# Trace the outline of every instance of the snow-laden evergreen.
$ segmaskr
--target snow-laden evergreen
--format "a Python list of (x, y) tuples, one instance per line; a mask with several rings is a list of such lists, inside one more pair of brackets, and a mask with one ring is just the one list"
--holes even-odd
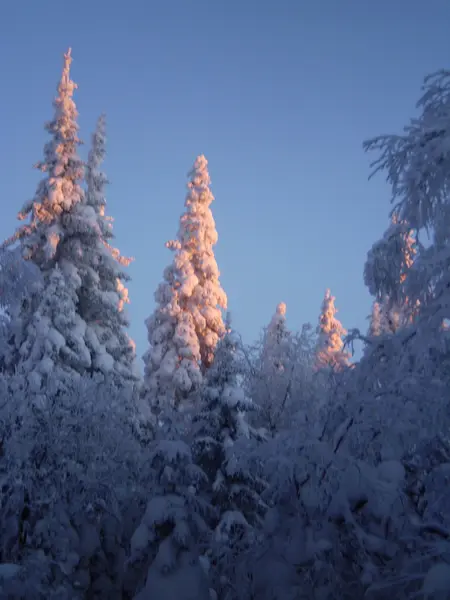
[(197, 390), (201, 382), (201, 367), (206, 368), (211, 364), (217, 343), (224, 330), (222, 311), (226, 306), (227, 298), (219, 283), (219, 272), (215, 258), (213, 248), (218, 238), (210, 206), (214, 198), (209, 188), (210, 181), (205, 156), (198, 156), (191, 172), (185, 204), (186, 212), (181, 216), (177, 239), (166, 244), (174, 253), (173, 263), (164, 271), (164, 280), (159, 286), (155, 294), (156, 308), (147, 321), (149, 348), (144, 356), (146, 385), (149, 391), (150, 402), (163, 406), (167, 404), (178, 406)]
[[(169, 600), (169, 598), (209, 600), (209, 588), (207, 576), (200, 563), (200, 552), (205, 549), (210, 533), (208, 525), (214, 511), (210, 505), (202, 499), (201, 492), (207, 480), (205, 473), (193, 463), (190, 448), (181, 440), (158, 440), (151, 449), (149, 466), (153, 481), (151, 496), (142, 519), (131, 538), (130, 555), (125, 565), (124, 588), (131, 598), (137, 591), (136, 600)], [(183, 585), (189, 586), (183, 590)]]
[(86, 324), (76, 311), (77, 298), (73, 288), (67, 284), (62, 272), (56, 266), (51, 272), (48, 282), (32, 316), (30, 322), (25, 325), (23, 332), (23, 341), (20, 348), (19, 373), (26, 373), (30, 391), (34, 393), (45, 392), (48, 385), (47, 379), (53, 374), (57, 374), (57, 380), (61, 385), (63, 389), (73, 384), (77, 378), (91, 366), (91, 354), (87, 344), (88, 334)]
[(200, 154), (197, 158), (189, 175), (188, 192), (185, 202), (185, 213), (181, 216), (177, 239), (180, 244), (178, 253), (183, 255), (183, 261), (188, 260), (193, 268), (192, 277), (184, 281), (182, 287), (187, 303), (186, 309), (193, 317), (197, 335), (199, 340), (201, 361), (203, 367), (208, 368), (212, 363), (216, 346), (221, 336), (225, 332), (222, 311), (227, 308), (227, 297), (221, 286), (219, 279), (220, 274), (214, 254), (214, 246), (219, 239), (210, 206), (214, 199), (213, 195), (210, 189), (210, 178), (207, 166), (208, 162), (204, 156)]
[(209, 477), (209, 497), (212, 504), (218, 511), (218, 519), (215, 524), (213, 551), (214, 560), (226, 572), (235, 568), (235, 553), (246, 550), (255, 538), (255, 532), (261, 524), (267, 508), (260, 495), (265, 487), (264, 482), (247, 468), (243, 468), (234, 446), (239, 439), (261, 438), (263, 433), (250, 426), (245, 414), (256, 409), (251, 399), (246, 396), (241, 386), (241, 380), (243, 371), (239, 337), (229, 329), (217, 346), (214, 362), (208, 371), (204, 382), (200, 409), (193, 421), (193, 450), (195, 459)]
[(323, 302), (317, 331), (318, 339), (316, 353), (316, 369), (329, 368), (335, 371), (341, 370), (349, 365), (349, 354), (344, 348), (344, 338), (347, 333), (340, 322), (336, 317), (337, 310), (335, 306), (335, 297), (331, 295), (331, 291), (327, 288)]
[(198, 389), (202, 381), (202, 377), (199, 364), (200, 358), (199, 344), (192, 315), (181, 307), (179, 280), (184, 276), (184, 265), (175, 260), (174, 263), (165, 269), (164, 280), (158, 287), (155, 293), (156, 309), (146, 322), (148, 333), (149, 348), (143, 357), (145, 365), (144, 380), (149, 395), (148, 399), (151, 405), (162, 409), (166, 406), (177, 407)]
[(288, 352), (288, 348), (290, 341), (290, 334), (287, 329), (286, 322), (286, 303), (279, 303), (273, 316), (266, 330), (263, 342), (262, 359), (265, 369), (270, 370), (274, 370), (281, 373), (285, 368), (283, 357), (287, 358)]
[(101, 169), (106, 153), (106, 124), (104, 114), (98, 120), (96, 129), (92, 137), (92, 144), (89, 154), (86, 171), (86, 207), (82, 207), (83, 212), (94, 210), (97, 226), (91, 233), (90, 239), (85, 240), (85, 263), (81, 276), (83, 282), (78, 293), (80, 314), (90, 328), (92, 328), (99, 342), (95, 352), (111, 363), (111, 370), (126, 379), (138, 379), (138, 372), (135, 359), (135, 347), (126, 332), (129, 322), (123, 306), (129, 302), (128, 291), (123, 282), (131, 279), (122, 269), (132, 261), (122, 256), (118, 249), (111, 247), (110, 242), (114, 237), (112, 230), (112, 218), (106, 215), (105, 185), (109, 182)]
[(32, 296), (35, 291), (42, 285), (41, 277), (41, 273), (31, 261), (24, 260), (22, 256), (20, 246), (12, 249), (4, 249), (0, 250), (0, 307), (11, 319), (16, 312), (22, 301)]
[(85, 198), (81, 185), (84, 173), (83, 163), (76, 150), (81, 143), (78, 136), (77, 111), (72, 95), (78, 86), (70, 79), (71, 49), (64, 56), (64, 65), (62, 75), (57, 87), (57, 95), (53, 102), (54, 118), (44, 126), (51, 138), (44, 146), (44, 159), (35, 165), (44, 175), (39, 184), (33, 199), (25, 203), (18, 217), (21, 221), (29, 218), (29, 223), (20, 227), (12, 237), (3, 244), (6, 246), (21, 239), (24, 257), (31, 260), (43, 271), (49, 271), (61, 254), (60, 242), (65, 242), (67, 222), (71, 210)]
[[(20, 240), (24, 258), (33, 262), (42, 272), (45, 291), (41, 297), (36, 295), (22, 306), (12, 324), (13, 332), (9, 353), (11, 360), (10, 368), (16, 368), (26, 376), (33, 390), (37, 392), (40, 385), (45, 385), (45, 377), (56, 367), (61, 369), (61, 380), (70, 378), (74, 372), (81, 373), (91, 366), (91, 361), (87, 343), (85, 323), (74, 317), (77, 313), (77, 300), (76, 289), (80, 282), (77, 270), (64, 251), (70, 238), (71, 216), (76, 206), (85, 199), (81, 185), (83, 174), (83, 164), (77, 153), (78, 139), (77, 112), (72, 96), (76, 86), (70, 79), (71, 50), (64, 55), (64, 68), (58, 87), (58, 95), (54, 101), (55, 117), (46, 127), (52, 139), (44, 147), (44, 159), (37, 166), (45, 175), (39, 184), (34, 199), (24, 205), (19, 217), (22, 221), (30, 217), (29, 224), (22, 226), (6, 244)], [(60, 304), (55, 311), (48, 308), (52, 293), (60, 293)], [(60, 348), (67, 348), (67, 355), (60, 354)], [(44, 320), (40, 320), (41, 315), (45, 316)], [(70, 346), (75, 339), (75, 346)]]
[[(136, 377), (132, 370), (134, 349), (121, 328), (126, 323), (118, 308), (123, 299), (123, 293), (117, 286), (118, 269), (112, 266), (113, 260), (121, 258), (105, 242), (96, 209), (87, 202), (82, 186), (84, 171), (83, 163), (76, 151), (81, 142), (78, 137), (77, 112), (73, 97), (76, 85), (70, 78), (71, 50), (64, 55), (64, 65), (57, 96), (54, 102), (55, 116), (45, 127), (51, 137), (44, 149), (44, 160), (36, 165), (44, 174), (33, 199), (25, 204), (19, 216), (22, 221), (29, 217), (29, 223), (19, 228), (14, 236), (5, 242), (6, 246), (19, 240), (24, 258), (37, 266), (43, 278), (44, 291), (42, 295), (35, 294), (28, 302), (24, 303), (11, 324), (13, 331), (8, 350), (9, 368), (18, 370), (26, 376), (34, 391), (40, 386), (45, 389), (45, 379), (53, 369), (61, 370), (63, 380), (67, 375), (100, 372), (106, 376), (113, 375), (119, 379)], [(92, 166), (88, 192), (92, 202), (99, 183), (103, 183), (102, 175), (97, 175), (94, 155), (101, 156), (103, 149), (95, 146), (90, 158)], [(50, 296), (56, 289), (60, 300), (59, 309)], [(110, 321), (105, 333), (102, 323)], [(99, 272), (102, 274), (101, 288)]]

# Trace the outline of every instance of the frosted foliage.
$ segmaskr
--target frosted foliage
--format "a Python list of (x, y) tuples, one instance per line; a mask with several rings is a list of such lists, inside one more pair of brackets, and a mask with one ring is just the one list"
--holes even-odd
[(34, 199), (26, 203), (19, 214), (19, 220), (30, 219), (29, 224), (18, 229), (14, 237), (6, 242), (6, 245), (18, 239), (22, 240), (24, 257), (32, 259), (42, 270), (47, 263), (55, 260), (64, 232), (63, 217), (84, 199), (84, 195), (80, 183), (83, 177), (83, 164), (77, 153), (77, 147), (80, 143), (78, 136), (78, 126), (76, 121), (78, 114), (72, 97), (77, 85), (70, 79), (71, 49), (64, 56), (64, 65), (62, 75), (57, 90), (57, 96), (54, 101), (55, 116), (45, 127), (52, 139), (44, 146), (44, 159), (35, 166), (46, 175), (39, 184)]
[(392, 190), (392, 198), (399, 221), (407, 223), (416, 233), (418, 238), (424, 234), (431, 234), (432, 245), (428, 248), (421, 247), (404, 285), (406, 295), (417, 310), (420, 301), (420, 311), (433, 320), (432, 327), (439, 326), (450, 313), (448, 277), (450, 261), (448, 243), (450, 228), (449, 185), (450, 93), (450, 71), (441, 71), (425, 78), (422, 96), (418, 102), (419, 116), (411, 120), (400, 135), (384, 135), (368, 141), (364, 144), (365, 150), (374, 151), (379, 155), (373, 163), (374, 173), (384, 171)]
[(16, 312), (22, 300), (32, 295), (32, 293), (42, 285), (42, 278), (39, 269), (30, 261), (26, 261), (22, 258), (20, 246), (10, 250), (4, 249), (0, 251), (0, 305), (5, 312), (11, 317)]
[(369, 252), (364, 271), (365, 282), (369, 289), (370, 293), (378, 298), (388, 296), (395, 302), (400, 303), (405, 301), (404, 292), (402, 285), (405, 281), (409, 270), (412, 266), (416, 252), (415, 241), (410, 228), (404, 223), (399, 223), (395, 218), (381, 240), (375, 244)]
[(180, 308), (178, 290), (174, 285), (174, 267), (166, 269), (165, 273), (166, 279), (158, 288), (155, 294), (157, 305), (155, 312), (146, 322), (150, 347), (144, 356), (145, 368), (145, 382), (150, 394), (150, 401), (158, 406), (176, 406), (199, 386), (201, 382), (201, 375), (199, 365), (200, 356), (199, 345), (191, 315)]
[(0, 364), (2, 369), (14, 370), (15, 353), (9, 342), (16, 329), (16, 318), (20, 313), (21, 307), (29, 302), (34, 294), (39, 292), (42, 288), (43, 283), (41, 273), (37, 267), (31, 262), (22, 258), (20, 246), (10, 250), (6, 249), (0, 250)]
[(399, 304), (393, 303), (386, 295), (379, 300), (373, 303), (372, 312), (370, 319), (369, 336), (376, 336), (395, 333), (399, 328), (407, 325), (411, 318), (407, 305), (404, 305), (404, 310), (401, 309)]
[[(239, 383), (239, 376), (243, 373), (242, 360), (242, 356), (239, 352), (240, 341), (236, 333), (230, 330), (225, 335), (218, 345), (214, 362), (208, 371), (206, 377), (203, 391), (204, 399), (209, 405), (211, 409), (214, 405), (221, 411), (229, 411), (229, 417), (233, 418), (235, 411), (242, 412), (255, 409), (252, 400), (246, 397)], [(230, 434), (234, 437), (240, 433), (239, 427), (233, 427)]]
[(89, 154), (86, 172), (87, 191), (86, 196), (86, 206), (79, 208), (80, 218), (92, 220), (93, 226), (89, 231), (89, 237), (84, 237), (85, 242), (82, 255), (85, 259), (79, 261), (78, 269), (81, 277), (81, 284), (78, 294), (80, 298), (80, 311), (82, 316), (93, 331), (99, 343), (99, 353), (108, 355), (112, 366), (111, 370), (121, 378), (136, 379), (137, 373), (134, 344), (129, 338), (126, 332), (129, 322), (124, 308), (129, 302), (128, 290), (122, 281), (130, 279), (123, 269), (132, 261), (120, 255), (118, 250), (110, 246), (109, 242), (114, 236), (112, 230), (112, 219), (106, 215), (106, 204), (105, 187), (108, 181), (101, 169), (106, 153), (106, 122), (103, 114), (98, 120), (96, 129), (92, 137), (92, 145)]
[(280, 303), (268, 326), (264, 331), (260, 342), (245, 350), (247, 366), (244, 385), (247, 392), (251, 397), (257, 399), (258, 410), (250, 416), (253, 424), (264, 427), (273, 435), (282, 428), (290, 426), (290, 422), (294, 414), (298, 412), (302, 403), (308, 403), (308, 397), (310, 392), (311, 362), (314, 352), (314, 342), (310, 326), (305, 325), (300, 333), (295, 333), (288, 330), (286, 323), (286, 304)]
[(149, 569), (145, 588), (135, 597), (135, 600), (179, 600), (211, 600), (207, 577), (197, 558), (187, 553), (182, 553), (180, 556), (178, 569), (172, 572), (163, 573), (153, 565)]
[(66, 282), (62, 273), (59, 269), (55, 268), (49, 277), (42, 297), (37, 305), (30, 321), (23, 329), (19, 329), (14, 339), (15, 343), (15, 350), (19, 357), (18, 362), (19, 373), (23, 373), (26, 377), (31, 391), (35, 393), (46, 393), (48, 376), (58, 373), (62, 389), (82, 373), (91, 367), (91, 355), (88, 345), (88, 337), (86, 324), (77, 313), (76, 306), (76, 296)]
[(214, 361), (207, 373), (202, 392), (202, 400), (200, 412), (193, 419), (193, 451), (195, 459), (208, 476), (208, 497), (219, 512), (214, 525), (214, 542), (212, 548), (214, 562), (219, 566), (224, 578), (221, 585), (227, 588), (235, 562), (237, 554), (248, 549), (254, 540), (254, 528), (261, 523), (266, 507), (260, 496), (265, 484), (250, 471), (241, 465), (235, 446), (241, 439), (255, 438), (258, 434), (247, 422), (245, 413), (255, 408), (250, 399), (246, 397), (239, 384), (239, 377), (242, 373), (242, 363), (238, 352), (239, 342), (237, 336), (229, 331), (218, 344)]
[[(204, 501), (199, 493), (205, 484), (206, 475), (193, 463), (190, 448), (181, 441), (162, 440), (154, 443), (151, 448), (149, 465), (153, 481), (151, 489), (152, 496), (148, 503), (144, 514), (131, 539), (131, 554), (125, 566), (125, 590), (131, 595), (138, 592), (137, 598), (169, 598), (169, 591), (176, 589), (176, 585), (183, 581), (198, 586), (197, 590), (201, 597), (208, 589), (206, 576), (200, 577), (202, 573), (198, 560), (200, 545), (206, 541), (209, 531), (206, 521), (210, 519), (213, 511)], [(178, 590), (176, 597), (192, 598), (193, 590)]]
[[(287, 329), (285, 304), (281, 303), (257, 345), (246, 348), (221, 313), (225, 303), (212, 250), (217, 237), (210, 218), (209, 178), (204, 157), (197, 158), (177, 239), (167, 244), (174, 256), (155, 295), (156, 309), (147, 322), (149, 349), (145, 357), (145, 389), (131, 379), (133, 346), (126, 337), (126, 259), (110, 245), (112, 220), (106, 216), (105, 177), (100, 170), (105, 154), (105, 120), (100, 118), (86, 168), (87, 195), (75, 195), (77, 156), (62, 160), (77, 144), (68, 68), (71, 54), (67, 54), (51, 133), (55, 140), (46, 147), (45, 185), (23, 212), (32, 220), (4, 245), (19, 241), (18, 248), (0, 253), (0, 329), (7, 351), (2, 352), (0, 367), (0, 598), (183, 600), (346, 600), (350, 599), (443, 600), (450, 595), (450, 326), (450, 226), (449, 175), (450, 71), (427, 78), (418, 114), (401, 136), (387, 136), (366, 144), (382, 153), (375, 167), (387, 170), (395, 205), (388, 231), (369, 253), (364, 275), (374, 300), (368, 336), (353, 330), (350, 337), (363, 342), (362, 356), (351, 367), (342, 341), (346, 331), (337, 319), (333, 295), (327, 290), (316, 335), (309, 325), (297, 333)], [(166, 405), (157, 420), (153, 404)], [(426, 248), (420, 241), (426, 229), (429, 235)]]
[(212, 363), (215, 348), (220, 337), (224, 332), (222, 312), (227, 306), (227, 297), (220, 284), (219, 278), (220, 274), (214, 254), (213, 246), (217, 243), (218, 237), (214, 220), (210, 207), (214, 197), (210, 189), (210, 179), (207, 167), (208, 162), (202, 154), (196, 160), (190, 175), (188, 186), (188, 192), (185, 202), (186, 212), (180, 217), (180, 224), (177, 238), (180, 246), (176, 251), (175, 261), (185, 265), (184, 276), (181, 282), (181, 293), (186, 304), (186, 310), (192, 314), (199, 340), (202, 365), (207, 367)]
[(196, 160), (188, 185), (189, 190), (185, 203), (186, 211), (181, 217), (177, 239), (166, 244), (174, 252), (173, 263), (164, 271), (164, 279), (155, 293), (156, 308), (153, 314), (147, 321), (149, 348), (144, 356), (146, 385), (150, 394), (150, 401), (160, 405), (168, 404), (177, 406), (197, 390), (202, 380), (201, 369), (210, 366), (218, 341), (225, 331), (221, 309), (226, 308), (227, 298), (219, 283), (219, 272), (212, 248), (217, 241), (217, 234), (213, 217), (209, 207), (214, 198), (209, 188), (210, 181), (205, 157), (201, 156)]
[[(76, 86), (70, 79), (71, 51), (65, 55), (63, 71), (54, 103), (55, 118), (45, 126), (52, 139), (44, 147), (44, 160), (37, 165), (45, 175), (39, 184), (34, 199), (25, 205), (18, 218), (23, 219), (30, 217), (30, 223), (19, 229), (14, 237), (4, 242), (6, 246), (19, 239), (23, 256), (38, 268), (46, 286), (51, 286), (44, 294), (48, 301), (54, 284), (68, 301), (63, 305), (67, 312), (58, 317), (56, 305), (50, 312), (44, 308), (45, 323), (50, 319), (51, 325), (37, 325), (35, 312), (39, 297), (22, 304), (11, 325), (15, 334), (14, 348), (10, 349), (13, 362), (10, 368), (31, 369), (35, 387), (41, 386), (37, 374), (43, 369), (32, 365), (33, 357), (43, 353), (36, 350), (36, 343), (43, 348), (49, 344), (46, 329), (60, 331), (59, 321), (68, 319), (67, 327), (73, 332), (67, 337), (61, 349), (46, 350), (40, 360), (50, 352), (55, 368), (74, 369), (80, 374), (83, 370), (111, 375), (119, 380), (137, 378), (134, 348), (124, 330), (128, 323), (122, 307), (128, 296), (119, 281), (125, 277), (119, 265), (124, 264), (117, 250), (110, 247), (107, 240), (111, 235), (111, 224), (104, 215), (102, 195), (105, 178), (97, 169), (104, 155), (104, 120), (100, 122), (89, 157), (87, 195), (80, 186), (84, 173), (83, 163), (77, 154), (78, 139), (77, 111), (72, 97)], [(36, 335), (43, 335), (47, 342), (37, 340)], [(54, 276), (56, 268), (61, 272)]]
[(265, 335), (263, 350), (263, 361), (265, 369), (274, 369), (281, 372), (285, 369), (282, 358), (286, 351), (286, 347), (289, 342), (289, 334), (286, 327), (286, 303), (280, 303), (277, 307), (276, 311), (270, 322)]
[(365, 150), (378, 152), (379, 156), (373, 163), (374, 173), (384, 170), (392, 187), (392, 201), (396, 203), (399, 219), (409, 223), (412, 229), (419, 231), (427, 229), (441, 228), (443, 224), (439, 223), (442, 215), (442, 208), (447, 205), (450, 179), (448, 168), (450, 154), (449, 145), (450, 127), (450, 71), (441, 71), (425, 77), (423, 88), (423, 94), (417, 105), (420, 112), (419, 118), (413, 118), (404, 129), (402, 135), (383, 135), (363, 143)]
[(331, 294), (330, 290), (327, 290), (325, 295), (319, 320), (317, 349), (316, 354), (316, 364), (317, 368), (331, 367), (334, 370), (339, 370), (349, 365), (349, 354), (344, 349), (344, 345), (343, 338), (347, 333), (338, 319), (335, 317), (337, 310), (334, 303), (335, 299)]
[(375, 296), (380, 304), (380, 308), (384, 323), (382, 327), (384, 331), (393, 333), (400, 327), (405, 325), (416, 315), (418, 306), (417, 299), (408, 299), (406, 286), (408, 275), (413, 265), (417, 252), (417, 242), (415, 236), (406, 223), (400, 223), (394, 213), (390, 226), (380, 241), (374, 244), (368, 255), (364, 270), (364, 278), (371, 294)]
[[(101, 171), (101, 167), (106, 156), (106, 119), (103, 114), (98, 118), (96, 129), (92, 137), (91, 148), (89, 152), (86, 173), (87, 195), (87, 203), (92, 206), (99, 215), (104, 216), (106, 205), (106, 200), (104, 190), (105, 186), (108, 182), (105, 174)], [(104, 223), (110, 223), (105, 218)], [(109, 231), (109, 226), (105, 231)]]
[[(74, 600), (87, 598), (122, 598), (123, 571), (125, 552), (134, 529), (133, 523), (142, 515), (140, 507), (151, 484), (147, 468), (148, 454), (134, 435), (133, 425), (136, 415), (135, 396), (132, 387), (118, 389), (113, 385), (95, 382), (92, 378), (80, 378), (70, 393), (41, 397), (17, 389), (10, 393), (0, 392), (0, 422), (2, 426), (2, 451), (0, 458), (0, 484), (2, 491), (2, 510), (0, 516), (0, 553), (2, 562), (16, 565), (20, 570), (12, 580), (4, 581), (5, 568), (0, 567), (0, 598), (45, 598), (51, 600), (66, 598)], [(48, 389), (55, 388), (60, 382), (48, 380)]]

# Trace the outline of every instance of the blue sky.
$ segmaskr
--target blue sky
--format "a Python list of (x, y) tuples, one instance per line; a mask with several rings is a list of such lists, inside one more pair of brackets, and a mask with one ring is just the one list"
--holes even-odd
[(281, 300), (287, 303), (289, 325), (296, 330), (305, 321), (316, 323), (325, 288), (331, 287), (344, 326), (365, 328), (371, 301), (361, 278), (367, 251), (388, 225), (389, 191), (381, 177), (368, 183), (370, 157), (362, 152), (362, 140), (381, 133), (398, 132), (414, 112), (423, 75), (448, 66), (450, 3), (446, 0), (433, 0), (431, 11), (422, 0), (379, 0), (375, 2), (351, 0), (275, 1), (139, 0), (80, 0), (75, 4), (16, 0), (2, 5), (0, 24), (1, 117), (0, 156), (1, 239), (10, 235), (16, 226), (16, 215), (23, 202), (33, 196), (39, 175), (31, 166), (41, 158), (46, 135), (42, 124), (52, 116), (51, 103), (61, 69), (63, 52), (71, 45), (73, 57), (72, 78), (80, 85), (75, 98), (80, 114), (81, 135), (87, 144), (80, 152), (85, 157), (96, 118), (103, 110), (107, 113), (109, 140), (106, 170), (111, 182), (108, 192), (109, 213), (114, 216), (117, 245), (123, 253), (137, 258), (130, 269), (131, 331), (141, 355), (146, 347), (145, 319), (153, 309), (153, 293), (171, 256), (163, 244), (176, 233), (185, 195), (186, 174), (198, 153), (207, 155), (216, 200), (212, 206), (220, 238), (216, 253), (235, 326), (248, 342), (257, 337)]

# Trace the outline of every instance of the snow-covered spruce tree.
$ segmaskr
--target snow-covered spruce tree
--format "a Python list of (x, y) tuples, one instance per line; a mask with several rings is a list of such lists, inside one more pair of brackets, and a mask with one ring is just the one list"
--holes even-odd
[(80, 206), (79, 211), (87, 214), (90, 219), (93, 210), (98, 226), (89, 231), (90, 237), (84, 240), (85, 250), (84, 254), (85, 262), (80, 274), (82, 282), (79, 292), (79, 308), (81, 316), (94, 331), (99, 343), (97, 351), (105, 350), (110, 364), (109, 368), (130, 381), (138, 378), (135, 357), (135, 347), (126, 332), (129, 322), (123, 305), (129, 303), (128, 291), (122, 282), (131, 279), (122, 268), (130, 264), (131, 260), (122, 256), (116, 248), (111, 247), (109, 241), (114, 238), (112, 230), (112, 218), (105, 215), (106, 208), (105, 185), (109, 182), (101, 169), (106, 153), (106, 126), (104, 114), (98, 120), (96, 129), (92, 137), (92, 143), (86, 170), (86, 206)]
[(145, 370), (145, 381), (150, 397), (150, 402), (160, 406), (168, 405), (179, 406), (195, 393), (202, 381), (201, 367), (207, 368), (211, 363), (217, 343), (224, 330), (221, 308), (226, 308), (226, 296), (220, 285), (218, 269), (212, 246), (218, 241), (213, 217), (209, 207), (213, 199), (209, 186), (209, 178), (206, 158), (200, 155), (195, 163), (188, 186), (189, 191), (185, 203), (186, 211), (181, 217), (177, 239), (165, 245), (174, 252), (173, 263), (164, 270), (164, 280), (155, 292), (156, 308), (147, 321), (149, 348), (144, 356)]
[[(52, 138), (44, 147), (44, 160), (36, 165), (45, 175), (39, 184), (34, 198), (23, 207), (18, 219), (24, 220), (30, 215), (30, 223), (19, 228), (16, 233), (5, 245), (20, 240), (24, 258), (33, 262), (42, 273), (45, 288), (52, 288), (55, 283), (53, 272), (57, 263), (63, 264), (61, 247), (65, 240), (67, 229), (64, 217), (84, 198), (80, 183), (83, 176), (83, 164), (77, 153), (78, 139), (77, 112), (72, 97), (76, 86), (70, 79), (71, 50), (65, 53), (63, 73), (58, 86), (58, 94), (54, 102), (55, 118), (45, 126)], [(39, 379), (43, 379), (48, 368), (53, 369), (55, 365), (49, 363), (55, 358), (67, 376), (83, 373), (90, 364), (90, 356), (86, 349), (85, 326), (81, 328), (70, 319), (64, 319), (68, 328), (60, 332), (60, 323), (53, 328), (53, 323), (44, 330), (37, 332), (32, 321), (33, 315), (48, 311), (39, 307), (40, 298), (35, 296), (23, 305), (13, 324), (14, 334), (11, 343), (12, 368), (17, 368), (32, 380), (34, 389)], [(67, 365), (59, 350), (55, 355), (48, 357), (46, 339), (53, 336), (54, 331), (58, 332), (59, 343), (67, 347), (67, 354), (71, 354), (71, 362)], [(73, 293), (76, 287), (71, 280), (62, 314), (76, 315), (77, 296)], [(78, 339), (78, 347), (83, 348), (83, 353), (76, 355), (65, 341), (72, 336)], [(41, 337), (40, 346), (43, 353), (37, 360), (32, 355), (36, 350), (36, 335)], [(44, 304), (49, 300), (46, 292), (41, 300)], [(70, 274), (77, 275), (76, 270), (71, 267)], [(56, 279), (64, 276), (58, 270)], [(64, 268), (73, 266), (69, 262)]]
[(267, 507), (261, 498), (261, 494), (265, 488), (264, 482), (248, 469), (243, 467), (234, 446), (239, 439), (260, 438), (263, 434), (250, 426), (246, 419), (246, 413), (256, 408), (251, 399), (246, 396), (241, 386), (241, 381), (243, 370), (239, 349), (240, 343), (238, 336), (229, 329), (219, 342), (213, 364), (207, 372), (201, 394), (201, 408), (193, 420), (193, 453), (196, 461), (207, 474), (209, 481), (209, 491), (211, 503), (218, 511), (218, 519), (214, 526), (215, 534), (212, 549), (213, 562), (216, 567), (216, 575), (222, 574), (228, 581), (235, 566), (236, 556), (250, 546), (265, 514)]
[(287, 348), (290, 338), (290, 334), (287, 329), (286, 322), (286, 303), (279, 303), (275, 312), (268, 326), (264, 336), (262, 354), (262, 361), (265, 369), (274, 370), (280, 373), (284, 372), (285, 368), (283, 358), (287, 353)]
[(215, 348), (224, 330), (222, 312), (227, 306), (227, 297), (220, 284), (219, 278), (220, 274), (215, 257), (213, 248), (218, 239), (215, 223), (210, 207), (214, 197), (210, 189), (210, 178), (207, 167), (208, 163), (204, 155), (198, 156), (190, 173), (190, 180), (188, 184), (188, 192), (185, 202), (186, 209), (181, 218), (175, 247), (183, 262), (188, 261), (192, 266), (192, 278), (182, 282), (182, 294), (186, 303), (186, 309), (193, 317), (200, 347), (201, 363), (204, 369), (209, 367), (213, 362)]
[(335, 317), (337, 310), (334, 303), (336, 298), (331, 295), (330, 289), (327, 289), (324, 298), (317, 331), (318, 335), (318, 339), (316, 353), (316, 369), (330, 368), (334, 371), (341, 370), (349, 365), (349, 353), (344, 350), (344, 346), (343, 337), (347, 334), (339, 320)]
[(209, 503), (205, 502), (201, 493), (207, 481), (205, 473), (193, 463), (191, 449), (183, 441), (169, 439), (156, 441), (151, 449), (150, 462), (150, 472), (153, 478), (152, 496), (147, 505), (145, 513), (131, 540), (130, 554), (125, 565), (124, 590), (128, 597), (133, 597), (137, 600), (167, 600), (171, 599), (188, 600), (194, 599), (209, 600), (210, 596), (207, 576), (200, 560), (200, 556), (206, 548), (210, 533), (208, 524), (213, 518), (214, 511)]
[(68, 285), (61, 270), (57, 266), (51, 271), (41, 298), (30, 320), (25, 327), (24, 334), (24, 340), (20, 349), (19, 372), (27, 373), (27, 381), (31, 392), (38, 393), (42, 390), (45, 396), (47, 379), (53, 373), (58, 373), (62, 390), (73, 382), (74, 373), (80, 373), (88, 369), (91, 364), (91, 355), (87, 344), (86, 325), (77, 312), (76, 307), (77, 299), (75, 291)]
[(149, 403), (159, 410), (168, 407), (178, 408), (182, 402), (187, 400), (199, 386), (202, 380), (199, 363), (200, 359), (199, 343), (196, 333), (192, 315), (181, 308), (180, 289), (180, 280), (187, 275), (184, 271), (185, 266), (179, 261), (175, 260), (173, 264), (166, 268), (164, 274), (164, 280), (159, 286), (155, 293), (156, 309), (146, 322), (150, 347), (144, 355), (145, 370), (144, 374), (145, 384), (149, 394)]
[[(70, 79), (71, 50), (64, 55), (64, 67), (54, 104), (55, 116), (45, 127), (52, 137), (44, 149), (44, 159), (37, 166), (44, 174), (33, 199), (25, 204), (19, 216), (22, 221), (29, 217), (29, 223), (19, 228), (13, 237), (5, 242), (5, 247), (19, 240), (24, 258), (33, 262), (42, 273), (44, 289), (55, 285), (55, 277), (60, 289), (64, 289), (65, 302), (60, 311), (52, 312), (51, 321), (46, 307), (49, 292), (35, 296), (23, 305), (13, 324), (14, 334), (10, 341), (11, 368), (16, 368), (32, 381), (34, 390), (39, 380), (44, 388), (48, 370), (61, 369), (69, 378), (98, 371), (108, 376), (112, 372), (122, 377), (124, 372), (116, 368), (116, 361), (107, 348), (98, 338), (95, 330), (86, 323), (83, 314), (83, 287), (88, 288), (89, 278), (94, 272), (95, 260), (103, 250), (102, 238), (95, 210), (87, 204), (81, 184), (84, 173), (83, 164), (77, 153), (77, 146), (81, 143), (78, 137), (77, 112), (73, 97), (76, 86)], [(46, 314), (46, 328), (39, 328), (39, 357), (36, 353), (36, 330), (32, 320), (36, 314)], [(120, 294), (116, 294), (115, 299), (109, 298), (110, 303), (120, 300)], [(55, 346), (55, 331), (59, 340)], [(90, 293), (95, 296), (92, 283)]]

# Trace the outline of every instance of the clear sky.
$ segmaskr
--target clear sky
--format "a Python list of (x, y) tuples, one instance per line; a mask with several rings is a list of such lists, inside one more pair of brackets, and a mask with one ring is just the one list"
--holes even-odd
[(365, 328), (371, 301), (361, 279), (366, 253), (388, 224), (389, 190), (381, 178), (367, 182), (370, 158), (362, 152), (362, 140), (380, 133), (398, 132), (413, 113), (423, 75), (448, 66), (450, 9), (449, 0), (358, 0), (162, 0), (79, 0), (75, 2), (16, 0), (2, 3), (0, 10), (0, 72), (1, 76), (0, 197), (1, 207), (0, 238), (8, 237), (16, 226), (16, 215), (23, 202), (33, 196), (39, 175), (30, 168), (41, 156), (46, 136), (42, 124), (52, 116), (52, 101), (62, 65), (62, 53), (71, 45), (73, 54), (72, 77), (80, 85), (75, 98), (80, 114), (81, 135), (87, 144), (80, 152), (85, 157), (96, 118), (103, 110), (108, 117), (109, 153), (105, 168), (112, 183), (108, 191), (108, 211), (115, 219), (116, 246), (136, 259), (130, 269), (131, 331), (141, 356), (146, 347), (145, 318), (152, 312), (154, 291), (171, 256), (163, 243), (175, 235), (184, 204), (186, 175), (198, 153), (208, 157), (215, 201), (212, 206), (219, 234), (216, 255), (236, 328), (251, 342), (282, 300), (287, 303), (289, 324), (294, 330), (307, 320), (316, 323), (324, 291), (330, 286), (344, 326)]

